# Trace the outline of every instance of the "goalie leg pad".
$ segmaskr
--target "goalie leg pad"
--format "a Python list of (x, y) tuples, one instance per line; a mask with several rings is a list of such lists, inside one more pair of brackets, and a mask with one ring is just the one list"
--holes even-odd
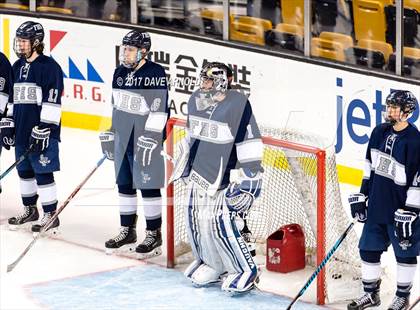
[(254, 284), (256, 281), (258, 276), (257, 272), (247, 272), (243, 273), (239, 273), (233, 274), (228, 275), (226, 279), (223, 282), (222, 286), (222, 290), (231, 293), (243, 293), (248, 291), (254, 288)]

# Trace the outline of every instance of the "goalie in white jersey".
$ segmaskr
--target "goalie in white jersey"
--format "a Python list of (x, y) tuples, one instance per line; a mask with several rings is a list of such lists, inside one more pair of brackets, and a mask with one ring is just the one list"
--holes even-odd
[[(200, 89), (193, 93), (188, 103), (187, 136), (178, 143), (178, 155), (172, 179), (182, 178), (189, 183), (186, 218), (188, 234), (195, 260), (185, 271), (185, 275), (198, 287), (221, 281), (223, 276), (222, 290), (233, 293), (250, 291), (257, 279), (257, 267), (239, 231), (235, 219), (239, 213), (247, 213), (255, 200), (260, 195), (262, 170), (261, 164), (263, 149), (260, 132), (247, 97), (236, 91), (228, 89), (227, 67), (219, 63), (209, 63), (203, 67), (200, 76)], [(234, 183), (229, 181), (235, 173)]]

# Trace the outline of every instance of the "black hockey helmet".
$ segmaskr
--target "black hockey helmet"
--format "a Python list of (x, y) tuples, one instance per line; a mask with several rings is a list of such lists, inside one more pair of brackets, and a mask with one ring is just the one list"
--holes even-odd
[(204, 65), (200, 73), (200, 89), (205, 91), (203, 87), (203, 83), (205, 79), (211, 79), (213, 82), (213, 88), (211, 91), (215, 93), (218, 92), (225, 92), (228, 88), (228, 72), (227, 67), (225, 64), (218, 62), (209, 62)]
[(416, 97), (410, 91), (402, 90), (395, 90), (388, 95), (385, 102), (387, 106), (392, 105), (399, 106), (401, 110), (404, 114), (410, 114), (414, 112), (418, 104)]
[(28, 39), (30, 40), (32, 44), (37, 40), (42, 43), (44, 39), (44, 31), (43, 26), (39, 23), (31, 21), (26, 21), (17, 28), (16, 32), (16, 36), (17, 38)]
[(136, 30), (132, 30), (123, 37), (122, 44), (125, 45), (134, 46), (140, 48), (140, 49), (145, 48), (148, 53), (151, 47), (151, 40), (150, 36), (148, 32), (143, 32)]

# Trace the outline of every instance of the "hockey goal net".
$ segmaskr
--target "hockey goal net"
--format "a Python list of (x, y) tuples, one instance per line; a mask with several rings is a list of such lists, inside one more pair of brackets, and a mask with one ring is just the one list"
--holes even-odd
[[(324, 150), (307, 144), (316, 144), (311, 137), (290, 132), (260, 126), (264, 145), (263, 165), (264, 169), (263, 184), (261, 195), (256, 201), (248, 217), (248, 225), (261, 249), (260, 254), (264, 255), (265, 243), (268, 236), (282, 226), (291, 223), (297, 223), (303, 227), (305, 235), (307, 265), (316, 266), (321, 263), (327, 252), (351, 222), (342, 205), (334, 154), (329, 154)], [(359, 278), (360, 266), (357, 247), (357, 235), (352, 230), (340, 247), (317, 277), (317, 303), (322, 304), (347, 298), (333, 294), (338, 286), (345, 286)], [(171, 269), (177, 262), (177, 258), (189, 250), (189, 244), (184, 222), (186, 203), (186, 187), (181, 180), (167, 187), (168, 206), (167, 213), (167, 264)], [(174, 153), (174, 146), (185, 134), (185, 121), (171, 118), (167, 126), (167, 152), (172, 156), (178, 156)], [(171, 163), (167, 160), (167, 175), (171, 176), (173, 167)], [(306, 279), (302, 279), (303, 286)]]

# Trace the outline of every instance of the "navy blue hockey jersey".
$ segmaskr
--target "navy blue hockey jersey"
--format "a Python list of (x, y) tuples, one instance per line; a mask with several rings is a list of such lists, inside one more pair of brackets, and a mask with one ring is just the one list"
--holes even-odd
[(60, 139), (61, 117), (61, 97), (63, 90), (63, 74), (60, 66), (50, 57), (43, 55), (39, 55), (33, 62), (29, 63), (23, 58), (16, 61), (13, 66), (13, 76), (14, 80), (13, 93), (13, 103), (8, 105), (8, 116), (13, 116), (16, 130), (16, 145), (27, 147), (29, 143), (29, 137), (34, 126), (41, 126), (51, 128), (51, 138)]
[(112, 127), (120, 136), (130, 137), (134, 131), (135, 139), (144, 134), (161, 142), (165, 132), (165, 128), (167, 120), (169, 116), (168, 97), (166, 73), (162, 66), (153, 62), (147, 60), (137, 71), (125, 67), (121, 65), (117, 67), (114, 73), (112, 87), (112, 102), (113, 106)]
[(2, 53), (0, 51), (0, 118), (3, 116), (6, 110), (7, 105), (9, 101), (9, 97), (12, 92), (12, 84), (13, 86), (12, 77), (12, 68), (10, 63), (6, 56)]
[(216, 189), (223, 189), (229, 184), (230, 170), (240, 168), (248, 168), (255, 171), (260, 171), (263, 151), (263, 146), (260, 132), (247, 97), (234, 90), (229, 90), (223, 100), (215, 104), (209, 104), (204, 95), (199, 91), (194, 92), (188, 101), (188, 114), (187, 125), (190, 138), (190, 153), (188, 167), (193, 170), (190, 175), (191, 179), (196, 178), (196, 183), (202, 183), (204, 187)]
[(420, 212), (420, 181), (419, 177), (420, 165), (420, 132), (411, 124), (402, 131), (395, 131), (391, 124), (381, 124), (374, 128), (370, 138), (367, 150), (363, 181), (360, 191), (368, 197), (368, 220), (374, 223), (387, 224), (393, 223), (394, 219), (394, 212), (400, 208), (406, 209), (411, 208)]

